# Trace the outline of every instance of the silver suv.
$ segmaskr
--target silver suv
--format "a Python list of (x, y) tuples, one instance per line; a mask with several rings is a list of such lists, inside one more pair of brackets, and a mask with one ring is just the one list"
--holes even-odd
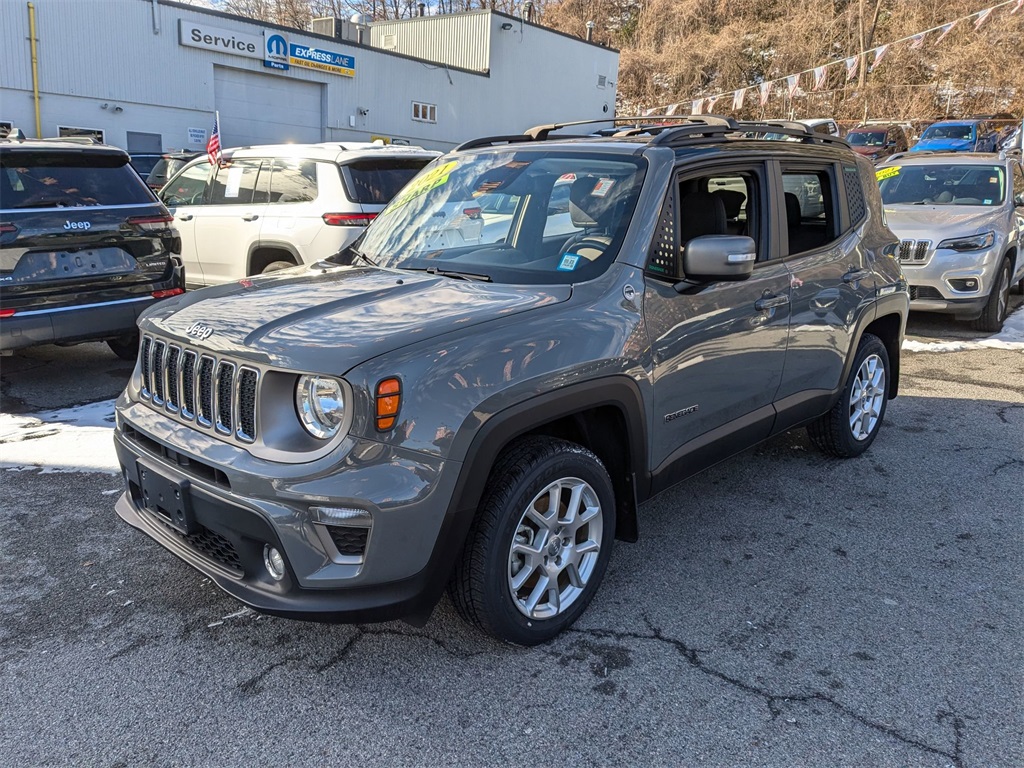
[(993, 153), (928, 153), (894, 155), (876, 170), (888, 225), (901, 240), (899, 255), (909, 284), (912, 310), (951, 313), (959, 320), (972, 320), (980, 331), (999, 332), (1007, 313), (1009, 288), (1018, 282), (1024, 290), (1024, 175), (1019, 158)]
[[(531, 645), (551, 638), (577, 619), (597, 590), (617, 539), (636, 540), (638, 504), (720, 460), (791, 428), (806, 426), (813, 442), (833, 456), (857, 457), (879, 436), (888, 400), (896, 395), (908, 299), (892, 233), (884, 226), (873, 166), (841, 140), (798, 126), (781, 128), (704, 115), (698, 120), (602, 138), (559, 137), (555, 126), (470, 142), (440, 158), (409, 183), (346, 252), (313, 265), (192, 293), (143, 318), (140, 360), (118, 405), (115, 442), (127, 489), (115, 508), (121, 517), (249, 605), (271, 614), (323, 620), (426, 619), (446, 586), (463, 617), (502, 640)], [(770, 129), (798, 138), (798, 143), (743, 138)], [(817, 190), (802, 201), (789, 187)]]

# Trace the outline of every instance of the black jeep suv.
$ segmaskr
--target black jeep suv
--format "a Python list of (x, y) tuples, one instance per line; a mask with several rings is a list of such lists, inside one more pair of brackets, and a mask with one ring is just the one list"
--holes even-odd
[[(702, 469), (786, 430), (806, 425), (814, 443), (831, 455), (853, 457), (865, 452), (882, 428), (887, 401), (897, 395), (901, 344), (910, 301), (893, 234), (884, 223), (874, 167), (841, 140), (789, 124), (752, 124), (705, 116), (682, 124), (629, 129), (608, 138), (558, 136), (557, 126), (542, 126), (523, 135), (475, 140), (436, 160), (405, 186), (348, 251), (316, 264), (204, 289), (161, 304), (142, 317), (139, 362), (118, 405), (115, 443), (127, 487), (115, 509), (123, 519), (208, 576), (218, 586), (262, 612), (309, 619), (426, 619), (447, 583), (461, 615), (498, 638), (524, 644), (543, 642), (568, 626), (583, 611), (604, 575), (614, 539), (636, 540), (638, 504)], [(758, 140), (745, 133), (784, 132), (798, 142)]]
[(110, 146), (43, 140), (26, 140), (16, 136), (0, 140), (0, 350), (2, 354), (40, 344), (106, 340), (114, 352), (124, 359), (134, 359), (138, 350), (137, 316), (156, 301), (184, 292), (184, 271), (179, 257), (181, 241), (171, 225), (173, 219), (129, 163), (128, 153)]

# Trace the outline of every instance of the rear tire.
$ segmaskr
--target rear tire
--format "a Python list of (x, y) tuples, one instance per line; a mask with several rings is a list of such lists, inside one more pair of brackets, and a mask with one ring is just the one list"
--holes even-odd
[(462, 618), (501, 641), (528, 646), (546, 642), (567, 628), (581, 615), (596, 592), (609, 560), (615, 527), (615, 496), (608, 473), (596, 455), (577, 444), (549, 437), (526, 437), (503, 450), (489, 475), (488, 486), (449, 586), (449, 595)]
[(1006, 258), (1001, 264), (987, 301), (980, 317), (973, 322), (976, 330), (992, 333), (997, 333), (1001, 331), (1008, 310), (1009, 302), (1010, 282), (1012, 278), (1012, 266), (1010, 258)]
[(114, 339), (108, 339), (106, 342), (111, 351), (120, 358), (127, 361), (134, 361), (138, 358), (139, 345), (140, 341), (138, 332), (131, 335)]
[(871, 445), (882, 425), (888, 397), (889, 369), (889, 360), (886, 348), (879, 338), (871, 334), (864, 334), (858, 346), (854, 362), (840, 398), (830, 411), (808, 426), (807, 431), (812, 442), (823, 452), (837, 457), (846, 458), (860, 455)]
[(289, 268), (296, 266), (294, 263), (286, 261), (274, 261), (269, 264), (262, 270), (261, 274), (267, 274)]

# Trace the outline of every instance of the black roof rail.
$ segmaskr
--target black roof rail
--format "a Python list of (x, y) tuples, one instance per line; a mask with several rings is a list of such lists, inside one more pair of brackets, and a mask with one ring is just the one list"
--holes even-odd
[[(828, 134), (815, 133), (809, 126), (799, 122), (782, 120), (756, 121), (740, 121), (723, 115), (646, 115), (554, 123), (535, 126), (521, 134), (492, 136), (469, 140), (456, 147), (455, 152), (487, 146), (548, 140), (551, 133), (567, 127), (610, 122), (617, 123), (634, 123), (634, 127), (625, 127), (608, 138), (626, 138), (650, 134), (649, 144), (653, 146), (678, 146), (726, 141), (728, 134), (745, 133), (756, 134), (773, 133), (800, 139), (804, 141), (849, 146), (844, 139)], [(643, 125), (652, 120), (670, 120), (674, 122), (661, 125)], [(561, 134), (558, 139), (588, 138)]]

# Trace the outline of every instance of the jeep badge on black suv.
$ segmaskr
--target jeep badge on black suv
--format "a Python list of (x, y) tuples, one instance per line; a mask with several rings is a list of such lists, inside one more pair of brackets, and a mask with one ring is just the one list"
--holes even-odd
[(147, 306), (184, 291), (184, 270), (179, 259), (180, 241), (168, 212), (130, 165), (128, 153), (113, 147), (47, 140), (25, 140), (17, 135), (0, 140), (0, 349), (3, 353), (40, 344), (106, 340), (113, 351), (125, 359), (136, 359), (138, 351), (137, 317)]
[[(545, 641), (572, 624), (595, 595), (617, 539), (636, 540), (638, 503), (717, 462), (791, 428), (806, 426), (814, 443), (833, 456), (856, 457), (876, 440), (897, 387), (908, 296), (893, 235), (884, 224), (873, 167), (840, 140), (791, 123), (755, 124), (705, 117), (597, 138), (558, 138), (559, 125), (467, 143), (432, 163), (401, 191), (355, 243), (336, 257), (294, 270), (207, 289), (160, 304), (143, 317), (139, 363), (117, 406), (116, 446), (127, 488), (115, 507), (121, 517), (243, 602), (265, 613), (304, 619), (359, 621), (398, 617), (424, 623), (446, 586), (461, 616), (499, 639), (527, 645)], [(793, 143), (750, 138), (783, 132)]]

